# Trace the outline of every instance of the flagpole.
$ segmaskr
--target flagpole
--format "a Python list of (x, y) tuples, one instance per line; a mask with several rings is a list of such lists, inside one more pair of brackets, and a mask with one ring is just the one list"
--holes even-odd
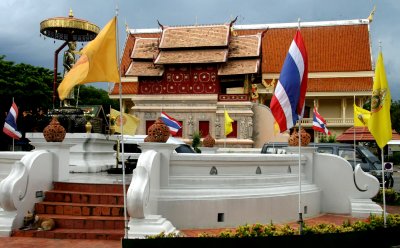
[[(15, 140), (16, 139), (12, 138), (12, 150), (14, 153), (15, 149)], [(14, 97), (12, 97), (12, 105), (14, 102)]]
[[(355, 169), (356, 163), (356, 128), (354, 120), (354, 115), (357, 113), (353, 113), (353, 135), (354, 149), (353, 156), (354, 160), (354, 164), (353, 169)], [(354, 106), (356, 105), (355, 100), (355, 95), (353, 95), (353, 102)], [(354, 107), (353, 108), (354, 110)]]
[[(123, 187), (124, 209), (124, 238), (128, 239), (128, 229), (127, 206), (126, 184), (125, 179), (125, 171), (124, 150), (124, 140), (123, 119), (123, 114), (119, 114), (120, 120), (120, 126), (121, 134), (120, 138), (121, 150), (122, 174)], [(119, 37), (118, 26), (118, 5), (116, 5), (116, 35), (117, 59), (117, 66), (120, 61), (119, 48), (119, 40), (118, 35)], [(123, 113), (122, 104), (122, 89), (121, 74), (121, 70), (119, 67), (119, 99), (120, 113)]]
[[(386, 207), (385, 190), (385, 183), (384, 166), (384, 147), (385, 147), (384, 145), (381, 149), (381, 159), (382, 181), (382, 188), (383, 206), (383, 210), (384, 224), (385, 229), (386, 227)], [(379, 40), (379, 53), (383, 52), (382, 51), (382, 42), (383, 41)], [(372, 112), (372, 109), (371, 110)]]
[(225, 127), (226, 123), (226, 118), (225, 113), (226, 109), (225, 108), (225, 104), (224, 106), (224, 148), (226, 148), (226, 141), (227, 137), (226, 132), (226, 125)]
[(384, 166), (384, 151), (383, 153), (384, 148), (384, 146), (381, 150), (381, 159), (382, 163), (381, 167), (382, 173), (382, 185), (383, 203), (383, 210), (384, 224), (384, 228), (386, 228), (386, 207), (385, 190), (385, 183)]
[[(299, 218), (298, 222), (300, 226), (299, 227), (299, 233), (301, 236), (303, 229), (303, 220), (301, 208), (301, 194), (302, 190), (301, 185), (301, 119), (303, 118), (299, 118), (299, 122), (298, 120), (299, 126), (298, 135), (299, 139), (298, 150), (299, 155), (298, 160), (298, 172), (299, 170), (298, 179), (299, 189), (298, 206), (298, 210)], [(298, 18), (298, 30), (300, 30), (300, 18)]]

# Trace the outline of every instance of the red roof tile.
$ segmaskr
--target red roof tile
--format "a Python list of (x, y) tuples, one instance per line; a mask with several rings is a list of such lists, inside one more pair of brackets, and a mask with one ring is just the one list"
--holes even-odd
[[(122, 85), (122, 93), (123, 95), (136, 94), (138, 93), (138, 82), (123, 82)], [(118, 95), (119, 93), (119, 84), (117, 83), (113, 85), (115, 86), (114, 87), (110, 94), (111, 95)]]
[(372, 91), (373, 82), (372, 78), (366, 77), (358, 77), (356, 78), (311, 78), (308, 80), (307, 89), (308, 92), (342, 92), (363, 91)]
[[(354, 141), (354, 131), (355, 133), (355, 137), (356, 141), (373, 141), (375, 140), (371, 133), (369, 132), (368, 127), (352, 127), (348, 129), (343, 133), (336, 138), (337, 141), (344, 142)], [(394, 130), (392, 130), (392, 140), (400, 140), (400, 135)]]
[[(359, 71), (368, 71), (372, 70), (369, 33), (367, 24), (361, 24), (357, 25), (347, 25), (308, 27), (301, 28), (301, 31), (307, 50), (309, 66), (309, 72), (336, 72)], [(262, 73), (279, 73), (280, 71), (292, 40), (297, 29), (295, 28), (279, 28), (268, 30), (263, 37), (262, 42)], [(264, 30), (237, 30), (238, 35), (246, 35), (259, 33)]]
[(203, 26), (198, 26), (176, 27), (165, 27), (162, 34), (160, 45), (159, 44), (160, 49), (177, 48), (187, 48), (210, 47), (220, 47), (228, 45), (229, 32), (230, 30), (229, 25), (207, 25)]

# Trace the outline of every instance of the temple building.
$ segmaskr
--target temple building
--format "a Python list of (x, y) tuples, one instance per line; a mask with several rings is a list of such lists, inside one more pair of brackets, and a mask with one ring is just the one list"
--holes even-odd
[[(182, 129), (175, 135), (190, 143), (195, 132), (200, 132), (203, 138), (209, 134), (216, 139), (216, 146), (239, 147), (261, 147), (264, 142), (282, 140), (285, 136), (274, 132), (274, 120), (268, 107), (284, 61), (293, 38), (298, 27), (298, 23), (247, 25), (236, 25), (232, 22), (227, 24), (213, 25), (171, 26), (160, 25), (159, 29), (130, 29), (127, 37), (121, 62), (122, 78), (122, 97), (125, 110), (142, 120), (136, 134), (146, 134), (146, 130), (160, 115), (162, 110), (182, 123)], [(371, 95), (374, 74), (372, 63), (369, 19), (352, 20), (311, 22), (301, 22), (301, 32), (307, 49), (309, 76), (304, 119), (302, 125), (315, 141), (321, 135), (312, 129), (313, 106), (317, 106), (319, 112), (326, 120), (330, 131), (337, 136), (353, 125), (353, 102), (361, 106)], [(224, 130), (224, 113), (225, 109), (234, 121), (232, 133), (225, 137)], [(119, 98), (119, 87), (116, 83), (110, 94), (110, 98)]]

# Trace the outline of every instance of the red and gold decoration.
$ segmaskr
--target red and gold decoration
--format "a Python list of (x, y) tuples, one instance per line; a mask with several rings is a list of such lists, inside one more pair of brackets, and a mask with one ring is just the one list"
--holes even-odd
[(146, 79), (139, 79), (139, 94), (217, 94), (219, 91), (219, 80), (217, 76), (217, 66), (195, 66), (191, 67), (187, 66), (175, 67), (171, 66), (166, 69), (162, 78), (154, 77), (149, 77)]
[(169, 129), (159, 117), (154, 124), (149, 127), (148, 131), (148, 135), (144, 140), (144, 142), (153, 142), (166, 143), (170, 136), (170, 132)]
[(66, 133), (66, 132), (65, 128), (58, 122), (57, 117), (53, 117), (49, 125), (44, 128), (43, 133), (44, 137), (47, 142), (61, 142), (64, 140)]
[(204, 147), (214, 147), (215, 143), (215, 139), (209, 134), (204, 138), (203, 142), (202, 142)]
[[(298, 146), (299, 144), (299, 135), (296, 129), (294, 129), (294, 130), (290, 136), (289, 137), (288, 142), (289, 146)], [(301, 146), (306, 146), (310, 143), (311, 139), (310, 133), (309, 135), (302, 127), (300, 131), (301, 139)]]

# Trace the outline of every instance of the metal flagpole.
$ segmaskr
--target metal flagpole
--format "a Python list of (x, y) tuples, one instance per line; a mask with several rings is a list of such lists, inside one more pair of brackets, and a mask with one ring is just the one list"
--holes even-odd
[[(119, 119), (120, 117), (120, 126), (121, 134), (120, 138), (121, 150), (122, 174), (123, 178), (122, 177), (123, 187), (124, 209), (124, 238), (128, 239), (128, 229), (127, 206), (126, 184), (125, 179), (125, 174), (124, 143), (124, 139), (123, 120), (123, 116), (122, 95), (122, 88), (121, 75), (121, 71), (119, 67), (119, 98), (120, 114)], [(119, 37), (118, 28), (118, 5), (116, 5), (116, 32), (117, 59), (117, 63), (121, 62), (120, 61), (119, 48), (119, 40), (118, 35)]]
[(381, 150), (381, 154), (382, 168), (381, 167), (382, 173), (382, 186), (383, 202), (383, 210), (384, 224), (385, 229), (386, 227), (386, 207), (385, 190), (385, 183), (384, 166), (384, 151), (383, 153), (384, 148), (384, 146)]
[[(12, 138), (12, 150), (14, 153), (15, 149), (15, 140), (16, 139)], [(12, 105), (14, 102), (14, 97), (12, 97)], [(15, 117), (18, 118), (18, 117), (19, 116)]]
[[(298, 174), (299, 193), (298, 202), (298, 208), (299, 218), (298, 222), (300, 226), (299, 227), (299, 232), (300, 236), (302, 234), (303, 226), (303, 221), (301, 207), (301, 190), (302, 192), (301, 183), (301, 119), (303, 118), (299, 118), (299, 122), (298, 120), (299, 126), (298, 135), (299, 139), (298, 150), (299, 155), (298, 160)], [(300, 18), (298, 18), (298, 28), (300, 31)], [(304, 111), (304, 107), (303, 105), (303, 110), (301, 111)]]
[[(354, 161), (354, 169), (356, 165), (356, 128), (354, 120), (354, 115), (357, 113), (353, 113), (353, 133), (354, 149), (353, 155)], [(355, 106), (355, 95), (353, 95), (353, 103), (354, 105), (352, 106)], [(354, 110), (353, 111), (356, 109), (353, 107)]]
[(300, 226), (299, 228), (299, 232), (300, 236), (302, 234), (303, 226), (303, 222), (301, 206), (301, 194), (302, 190), (301, 185), (301, 118), (299, 121), (299, 128), (298, 135), (299, 139), (298, 150), (299, 155), (298, 160), (298, 172), (299, 170), (298, 179), (299, 189), (298, 204), (298, 208), (299, 218), (298, 222)]

